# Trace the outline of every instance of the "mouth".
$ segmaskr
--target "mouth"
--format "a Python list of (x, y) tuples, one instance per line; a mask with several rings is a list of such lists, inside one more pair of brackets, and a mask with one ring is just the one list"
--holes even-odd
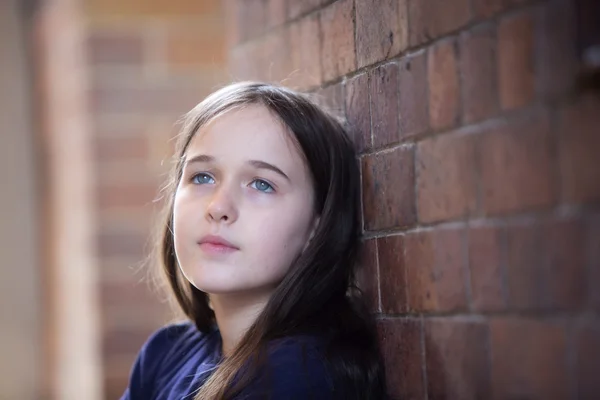
[(210, 253), (228, 253), (233, 252), (239, 250), (237, 246), (231, 243), (223, 238), (219, 236), (213, 235), (208, 235), (199, 240), (198, 244), (203, 251)]

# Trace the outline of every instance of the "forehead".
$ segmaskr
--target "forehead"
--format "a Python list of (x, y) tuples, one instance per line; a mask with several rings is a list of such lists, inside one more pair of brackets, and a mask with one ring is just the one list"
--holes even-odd
[(186, 157), (192, 157), (199, 154), (211, 155), (219, 160), (236, 160), (241, 162), (249, 160), (258, 160), (277, 164), (284, 167), (297, 168), (299, 163), (304, 164), (303, 159), (293, 139), (292, 135), (281, 121), (270, 112), (264, 105), (248, 105), (247, 106), (230, 110), (214, 119), (206, 125), (200, 128), (192, 139), (186, 152)]

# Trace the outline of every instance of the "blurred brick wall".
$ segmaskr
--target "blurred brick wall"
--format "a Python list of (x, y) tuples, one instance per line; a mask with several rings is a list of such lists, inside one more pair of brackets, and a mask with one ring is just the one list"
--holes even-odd
[(117, 399), (125, 388), (134, 357), (149, 334), (172, 317), (166, 305), (160, 302), (160, 295), (151, 291), (151, 286), (146, 278), (147, 268), (143, 263), (152, 251), (151, 233), (156, 224), (156, 212), (161, 204), (152, 202), (158, 195), (171, 161), (173, 143), (169, 141), (176, 132), (175, 122), (184, 113), (188, 111), (225, 80), (225, 37), (221, 7), (219, 0), (117, 0), (87, 0), (84, 5), (87, 25), (87, 55), (90, 71), (89, 95), (94, 145), (96, 234), (97, 252), (99, 267), (104, 384), (106, 399)]
[(600, 280), (600, 158), (600, 102), (597, 95), (579, 94), (574, 88), (578, 66), (573, 1), (443, 0), (228, 0), (230, 71), (235, 79), (264, 79), (315, 92), (356, 127), (355, 141), (361, 153), (366, 271), (361, 280), (377, 318), (393, 398), (428, 399), (590, 399), (597, 398), (600, 363), (600, 297), (597, 285)]

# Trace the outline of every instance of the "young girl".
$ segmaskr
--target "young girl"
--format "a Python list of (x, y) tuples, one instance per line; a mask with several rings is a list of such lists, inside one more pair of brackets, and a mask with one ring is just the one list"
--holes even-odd
[(303, 95), (285, 88), (261, 83), (239, 83), (223, 88), (208, 97), (188, 114), (178, 143), (177, 158), (168, 195), (167, 215), (162, 233), (160, 256), (166, 278), (178, 304), (190, 322), (167, 326), (156, 332), (144, 345), (133, 368), (129, 386), (122, 399), (140, 400), (223, 399), (379, 399), (384, 397), (384, 377), (373, 325), (354, 285), (354, 272), (359, 235), (359, 172), (355, 153), (342, 125)]

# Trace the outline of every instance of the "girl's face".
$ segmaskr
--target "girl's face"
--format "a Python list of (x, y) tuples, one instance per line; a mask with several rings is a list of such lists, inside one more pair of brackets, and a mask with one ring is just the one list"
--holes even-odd
[(212, 294), (251, 292), (270, 294), (285, 275), (291, 264), (307, 244), (317, 220), (313, 207), (314, 190), (308, 169), (285, 128), (263, 105), (251, 105), (243, 108), (229, 111), (198, 131), (186, 151), (182, 177), (176, 191), (174, 206), (174, 237), (176, 256), (183, 273), (190, 282), (200, 290)]

